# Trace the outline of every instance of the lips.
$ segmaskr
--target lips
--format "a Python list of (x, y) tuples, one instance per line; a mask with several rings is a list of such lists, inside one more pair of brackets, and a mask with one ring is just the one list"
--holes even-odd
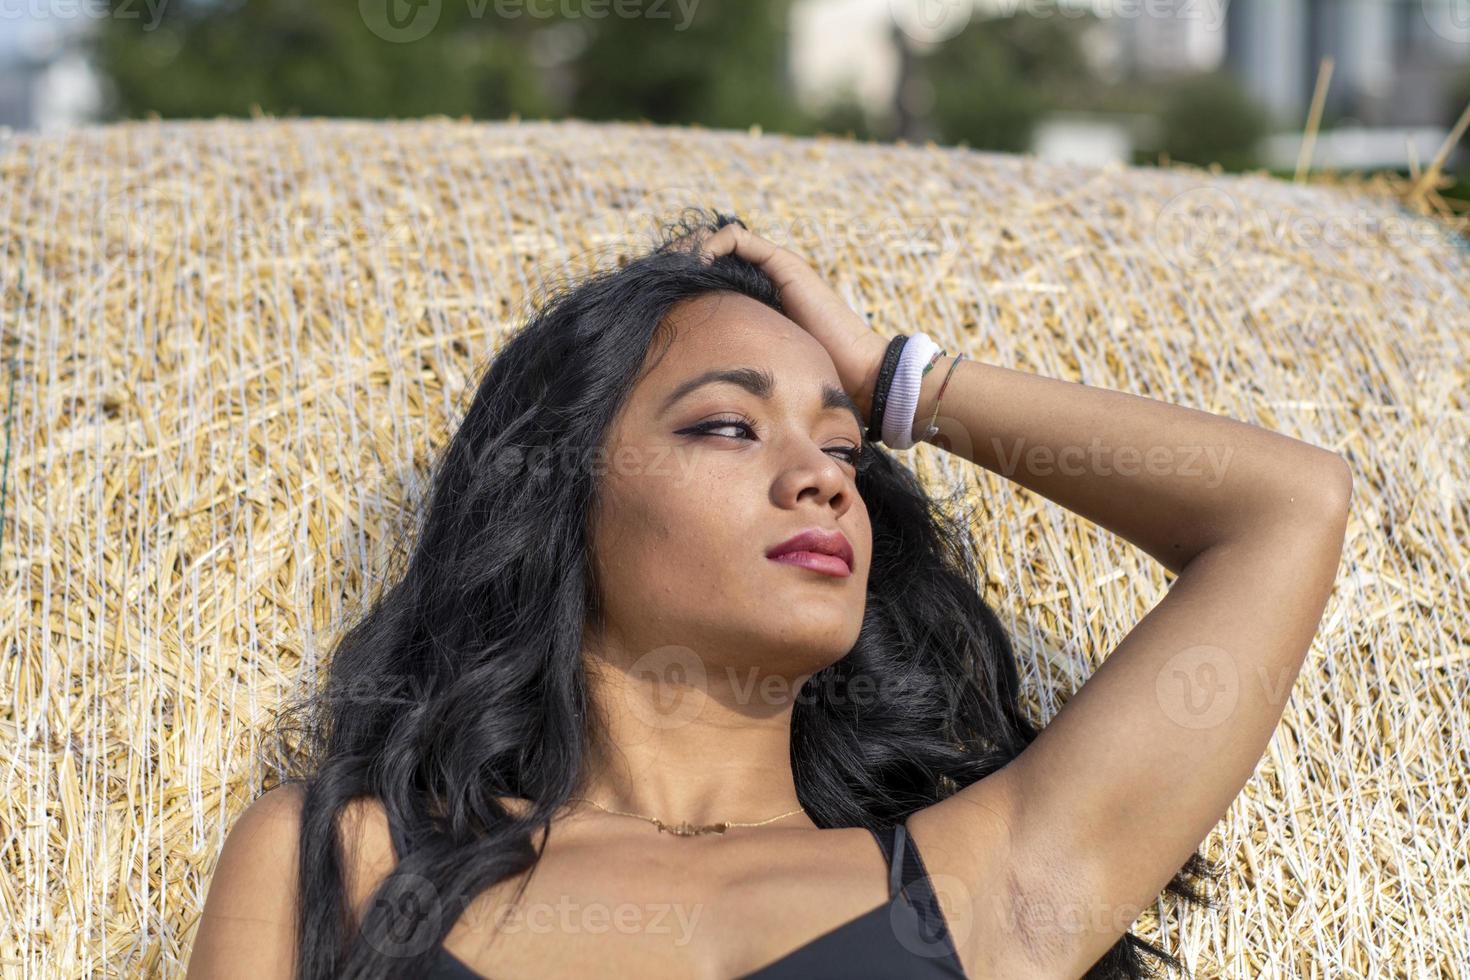
[(765, 552), (768, 559), (840, 577), (852, 574), (854, 560), (852, 546), (840, 531), (810, 528)]

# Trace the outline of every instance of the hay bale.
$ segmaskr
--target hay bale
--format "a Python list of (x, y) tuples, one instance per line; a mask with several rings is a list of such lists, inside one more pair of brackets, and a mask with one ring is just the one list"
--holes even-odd
[[(1271, 976), (1450, 975), (1470, 959), (1470, 878), (1465, 871), (1470, 455), (1470, 250), (1448, 222), (1408, 212), (1375, 183), (1349, 189), (1178, 169), (1094, 168), (964, 150), (621, 123), (255, 120), (107, 126), (57, 135), (10, 135), (0, 146), (0, 219), (7, 413), (3, 497), (5, 776), (1, 960), (7, 975), (182, 974), (215, 857), (231, 821), (270, 779), (255, 755), (270, 712), (311, 677), (425, 491), (423, 472), (481, 366), (545, 289), (650, 240), (654, 216), (696, 202), (738, 212), (758, 231), (799, 250), (886, 334), (920, 327), (975, 358), (1181, 403), (1260, 424), (1342, 452), (1356, 469), (1355, 504), (1338, 588), (1266, 759), (1204, 847), (1234, 869), (1225, 913), (1150, 911), (1136, 932), (1179, 951), (1198, 976)], [(994, 474), (922, 445), (909, 458), (935, 487), (966, 485), (986, 502), (990, 599), (1013, 625), (1028, 695), (1045, 719), (1163, 594), (1165, 573), (1140, 551)]]

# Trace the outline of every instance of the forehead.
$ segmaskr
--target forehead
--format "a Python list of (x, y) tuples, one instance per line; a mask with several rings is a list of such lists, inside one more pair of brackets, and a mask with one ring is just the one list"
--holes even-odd
[(790, 388), (798, 385), (814, 388), (821, 380), (837, 381), (836, 369), (822, 345), (793, 321), (767, 305), (742, 294), (727, 292), (705, 294), (680, 304), (666, 317), (673, 337), (666, 350), (660, 344), (661, 358), (647, 371), (646, 380), (653, 383), (648, 388), (663, 388), (696, 371), (719, 366), (748, 366), (768, 369), (777, 381), (777, 397), (791, 394)]

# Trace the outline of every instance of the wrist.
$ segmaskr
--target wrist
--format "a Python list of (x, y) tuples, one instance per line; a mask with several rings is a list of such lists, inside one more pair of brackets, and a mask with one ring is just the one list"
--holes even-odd
[(876, 383), (888, 345), (889, 339), (872, 332), (862, 343), (861, 363), (866, 364), (859, 385), (853, 395), (853, 400), (858, 406), (865, 420), (871, 419)]
[(943, 385), (955, 358), (949, 355), (941, 355), (934, 363), (932, 368), (922, 377), (918, 402), (913, 423), (913, 437), (916, 441), (928, 441), (921, 438), (933, 415), (939, 391)]

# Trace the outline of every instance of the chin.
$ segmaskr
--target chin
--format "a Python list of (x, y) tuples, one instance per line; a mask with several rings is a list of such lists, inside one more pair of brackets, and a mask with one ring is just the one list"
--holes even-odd
[(814, 673), (840, 660), (849, 653), (856, 641), (857, 629), (844, 629), (840, 632), (844, 635), (851, 633), (852, 639), (845, 642), (841, 639), (835, 639), (832, 632), (811, 635), (807, 640), (785, 639), (785, 651), (777, 661), (803, 673)]

